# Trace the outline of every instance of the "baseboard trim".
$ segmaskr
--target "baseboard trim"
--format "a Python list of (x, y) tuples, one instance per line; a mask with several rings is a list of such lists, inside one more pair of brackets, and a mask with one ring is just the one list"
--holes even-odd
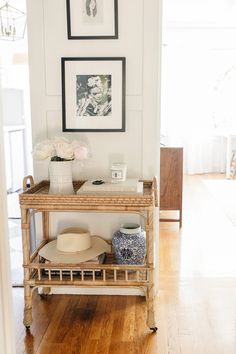
[[(81, 295), (117, 295), (138, 296), (145, 296), (144, 291), (141, 290), (143, 289), (137, 288), (118, 288), (106, 287), (86, 288), (82, 288), (76, 287), (78, 288), (62, 287), (53, 287), (50, 294), (60, 294)], [(39, 293), (41, 293), (43, 288), (39, 288)]]

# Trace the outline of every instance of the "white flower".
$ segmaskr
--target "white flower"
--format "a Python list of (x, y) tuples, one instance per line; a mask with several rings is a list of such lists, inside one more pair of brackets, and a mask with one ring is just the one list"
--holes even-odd
[(86, 146), (77, 146), (79, 147), (75, 148), (74, 153), (75, 159), (79, 160), (83, 160), (88, 158), (88, 150)]
[(66, 160), (73, 160), (74, 158), (74, 150), (73, 146), (69, 143), (65, 142), (58, 142), (55, 147), (56, 151), (56, 156), (57, 156)]
[(56, 137), (50, 140), (45, 140), (35, 146), (33, 154), (36, 159), (41, 160), (50, 158), (53, 161), (58, 161), (73, 160), (75, 159), (80, 160), (84, 160), (88, 158), (88, 147), (84, 142), (80, 142), (76, 140), (70, 141), (63, 137)]
[(35, 147), (33, 154), (36, 159), (38, 160), (42, 160), (51, 158), (54, 154), (55, 150), (54, 145), (50, 140), (46, 140), (42, 142), (37, 144)]
[(89, 154), (88, 153), (88, 148), (86, 144), (84, 143), (79, 142), (75, 140), (71, 142), (74, 149), (74, 158), (77, 160), (83, 160), (87, 159)]

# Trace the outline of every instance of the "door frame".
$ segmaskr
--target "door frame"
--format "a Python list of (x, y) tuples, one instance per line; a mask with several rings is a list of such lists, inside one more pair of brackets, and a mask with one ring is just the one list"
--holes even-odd
[(10, 253), (8, 233), (7, 206), (7, 194), (6, 190), (5, 169), (4, 159), (3, 132), (2, 107), (1, 104), (1, 86), (0, 89), (0, 156), (3, 156), (0, 160), (0, 200), (2, 201), (0, 211), (0, 221), (1, 225), (0, 230), (0, 331), (3, 335), (0, 342), (0, 352), (8, 354), (16, 354), (15, 341), (14, 327), (13, 316), (13, 309), (12, 290), (11, 285), (10, 262)]

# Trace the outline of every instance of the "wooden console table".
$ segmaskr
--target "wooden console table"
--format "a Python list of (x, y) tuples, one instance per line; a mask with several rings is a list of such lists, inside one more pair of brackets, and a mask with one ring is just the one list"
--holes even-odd
[(164, 221), (179, 222), (180, 228), (182, 225), (182, 196), (183, 174), (183, 148), (171, 147), (161, 147), (160, 152), (160, 211), (168, 210), (179, 211), (179, 218), (175, 219), (169, 218), (161, 218), (160, 221)]
[[(157, 182), (155, 177), (152, 181), (143, 181), (144, 189), (142, 194), (134, 194), (130, 195), (124, 194), (95, 194), (53, 195), (48, 194), (49, 186), (49, 181), (43, 181), (35, 185), (32, 176), (27, 176), (24, 180), (24, 191), (20, 196), (20, 201), (22, 224), (23, 259), (24, 275), (24, 298), (25, 302), (23, 323), (28, 329), (32, 322), (32, 297), (33, 291), (39, 287), (42, 287), (45, 294), (50, 293), (50, 287), (99, 287), (103, 286), (114, 287), (138, 287), (145, 291), (147, 303), (147, 326), (156, 333), (157, 328), (155, 317), (154, 299), (155, 295), (154, 284), (154, 224), (153, 219), (155, 206), (157, 206)], [(136, 213), (142, 216), (145, 222), (147, 249), (146, 261), (144, 265), (120, 265), (116, 264), (112, 253), (107, 255), (105, 264), (99, 265), (99, 272), (97, 272), (98, 265), (74, 264), (45, 263), (45, 259), (39, 256), (38, 252), (49, 240), (49, 232), (50, 212), (95, 212)], [(30, 252), (30, 213), (33, 209), (33, 213), (42, 213), (42, 221), (43, 239), (41, 243), (31, 255)], [(74, 181), (74, 188), (75, 192), (80, 188), (85, 181)], [(30, 180), (30, 188), (26, 189), (27, 181)]]

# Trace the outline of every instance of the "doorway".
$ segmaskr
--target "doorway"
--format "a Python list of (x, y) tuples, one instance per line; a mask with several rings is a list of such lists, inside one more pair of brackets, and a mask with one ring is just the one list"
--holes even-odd
[[(1, 95), (3, 119), (4, 150), (5, 158), (5, 169), (8, 216), (9, 242), (10, 246), (12, 286), (21, 286), (23, 283), (23, 273), (22, 266), (23, 260), (22, 253), (20, 220), (19, 195), (22, 189), (22, 182), (25, 175), (32, 174), (32, 158), (31, 153), (32, 149), (31, 126), (29, 81), (28, 64), (28, 52), (27, 35), (25, 34), (24, 38), (14, 41), (4, 40), (0, 40), (0, 56), (1, 78)], [(11, 5), (21, 9), (24, 12), (26, 12), (26, 0), (11, 1)]]
[[(233, 195), (234, 187), (236, 151), (236, 108), (234, 94), (236, 90), (236, 48), (235, 44), (236, 28), (235, 22), (236, 8), (236, 2), (229, 0), (224, 0), (217, 2), (210, 0), (164, 0), (163, 5), (162, 91), (161, 118), (161, 142), (162, 150), (173, 149), (172, 153), (181, 148), (183, 152), (183, 158), (180, 162), (183, 166), (176, 166), (176, 158), (171, 166), (167, 162), (165, 177), (173, 172), (175, 181), (174, 192), (180, 194), (180, 187), (177, 188), (176, 174), (179, 170), (183, 170), (183, 175), (216, 174), (226, 182), (221, 183), (225, 195)], [(216, 181), (208, 181), (207, 186), (213, 191)], [(173, 192), (169, 186), (170, 201), (173, 205)], [(165, 170), (161, 168), (161, 177)], [(227, 203), (232, 205), (232, 198)], [(232, 193), (227, 192), (231, 187)], [(222, 204), (226, 202), (222, 198)], [(178, 180), (182, 181), (180, 175)], [(177, 209), (181, 210), (181, 205)]]
[(236, 49), (235, 44), (236, 28), (235, 24), (236, 6), (235, 1), (225, 0), (216, 2), (211, 0), (181, 0), (177, 1), (171, 0), (164, 0), (163, 5), (162, 94), (161, 133), (163, 145), (175, 147), (180, 146), (184, 148), (184, 172), (188, 174), (211, 173), (225, 173), (227, 154), (227, 134), (236, 132), (236, 108), (234, 94), (236, 87)]

